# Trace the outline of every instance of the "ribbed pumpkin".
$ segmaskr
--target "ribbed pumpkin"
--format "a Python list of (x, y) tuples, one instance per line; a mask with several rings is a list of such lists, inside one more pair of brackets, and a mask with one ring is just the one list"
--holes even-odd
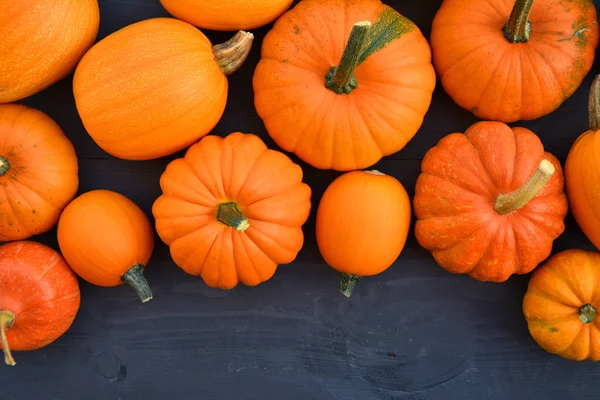
[(311, 206), (311, 189), (302, 182), (303, 170), (281, 152), (268, 149), (260, 138), (252, 134), (236, 133), (229, 134), (225, 139), (215, 136), (207, 136), (187, 150), (185, 157), (171, 162), (162, 176), (160, 182), (163, 193), (156, 201), (153, 207), (157, 231), (162, 240), (170, 246), (170, 252), (176, 264), (189, 274), (201, 276), (208, 286), (223, 289), (231, 289), (240, 283), (253, 287), (272, 278), (278, 265), (292, 263), (303, 245), (304, 237), (301, 228), (308, 218)]
[(203, 33), (188, 23), (171, 18), (154, 18), (135, 23), (109, 35), (90, 49), (82, 59), (75, 72), (73, 87), (77, 109), (86, 129), (96, 143), (108, 153), (124, 159), (141, 160), (161, 157), (185, 148), (212, 130), (223, 114), (228, 94), (228, 75), (238, 69), (246, 59), (252, 45), (253, 35), (241, 31), (228, 42), (213, 46)]
[(415, 24), (378, 0), (304, 0), (280, 17), (265, 38), (262, 47), (262, 57), (256, 69), (253, 82), (256, 108), (270, 135), (281, 148), (294, 154), (315, 168), (345, 171), (366, 168), (374, 164), (384, 156), (396, 153), (410, 141), (420, 127), (430, 104), (435, 81), (429, 45)]
[(550, 255), (553, 242), (565, 230), (564, 219), (568, 210), (567, 200), (563, 190), (564, 182), (560, 163), (552, 154), (545, 152), (541, 141), (534, 133), (524, 128), (511, 128), (500, 122), (477, 122), (464, 133), (454, 133), (445, 137), (425, 155), (415, 189), (414, 209), (417, 220), (415, 231), (418, 242), (426, 249), (432, 252), (434, 258), (445, 269), (453, 273), (467, 274), (480, 281), (504, 282), (513, 274), (527, 274)]
[(79, 60), (95, 41), (98, 31), (100, 14), (97, 0), (58, 1), (54, 0), (0, 0), (0, 103), (14, 102), (37, 93), (65, 77), (74, 70)]
[(592, 0), (472, 0), (444, 0), (432, 23), (431, 44), (436, 70), (446, 91), (456, 103), (481, 119), (507, 122), (536, 119), (553, 111), (575, 92), (592, 66), (599, 37), (598, 23), (595, 7)]
[(63, 209), (74, 197), (78, 189), (78, 162), (74, 148), (59, 126), (46, 114), (36, 109), (16, 104), (0, 104), (0, 241), (22, 240), (47, 231), (55, 225)]

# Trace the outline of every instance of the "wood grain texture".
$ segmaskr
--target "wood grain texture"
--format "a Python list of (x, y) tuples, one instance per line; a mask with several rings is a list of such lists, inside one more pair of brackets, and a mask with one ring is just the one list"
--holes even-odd
[[(255, 288), (239, 287), (229, 293), (208, 288), (200, 279), (186, 275), (170, 261), (167, 247), (159, 242), (145, 274), (154, 291), (154, 300), (143, 305), (127, 287), (100, 288), (81, 282), (82, 308), (70, 331), (53, 345), (36, 352), (15, 354), (20, 364), (13, 368), (0, 368), (0, 400), (61, 400), (75, 398), (90, 400), (152, 400), (190, 398), (240, 400), (436, 400), (487, 399), (526, 400), (598, 399), (597, 364), (570, 362), (542, 351), (530, 337), (520, 308), (528, 276), (513, 277), (506, 284), (488, 284), (445, 273), (417, 243), (412, 229), (405, 249), (395, 265), (381, 275), (363, 280), (349, 301), (337, 292), (337, 274), (325, 265), (316, 248), (313, 212), (305, 227), (306, 243), (294, 264), (280, 267), (272, 280)], [(158, 178), (169, 160), (181, 154), (160, 160), (137, 162), (113, 159), (96, 146), (84, 130), (75, 110), (70, 77), (22, 103), (42, 109), (58, 122), (74, 144), (80, 160), (81, 191), (110, 188), (128, 196), (150, 215), (151, 205), (160, 193)], [(399, 178), (412, 197), (423, 154), (447, 133), (462, 132), (477, 119), (454, 104), (438, 84), (430, 110), (419, 133), (400, 153), (382, 160), (375, 168)], [(548, 150), (564, 162), (572, 141), (587, 128), (587, 95), (593, 75), (600, 73), (598, 61), (578, 91), (554, 113), (536, 121), (519, 124), (537, 132)], [(257, 40), (245, 66), (230, 77), (231, 90), (226, 113), (213, 132), (222, 136), (234, 131), (256, 133), (275, 149), (254, 109), (251, 79), (268, 26), (254, 31)], [(126, 25), (147, 18), (168, 15), (157, 0), (100, 0), (101, 20), (99, 39)], [(404, 1), (386, 0), (388, 4), (414, 21), (428, 38), (432, 20), (441, 0)], [(569, 215), (566, 232), (555, 243), (554, 252), (569, 248), (593, 249)], [(302, 163), (307, 183), (312, 187), (314, 208), (325, 189), (339, 173), (313, 170)], [(206, 31), (213, 43), (229, 39), (230, 33)], [(57, 248), (55, 230), (36, 239)]]

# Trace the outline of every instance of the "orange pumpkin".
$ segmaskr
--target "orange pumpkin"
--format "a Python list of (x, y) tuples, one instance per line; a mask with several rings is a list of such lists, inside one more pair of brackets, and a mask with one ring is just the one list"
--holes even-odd
[(30, 241), (18, 241), (0, 246), (0, 337), (5, 357), (5, 363), (12, 366), (16, 364), (10, 351), (31, 351), (47, 346), (65, 333), (73, 323), (80, 306), (80, 292), (78, 280), (61, 255), (54, 250), (42, 244)]
[(245, 30), (257, 28), (266, 25), (274, 20), (290, 7), (293, 0), (161, 0), (161, 3), (167, 11), (177, 18), (188, 22), (201, 28), (224, 31)]
[(78, 162), (74, 148), (59, 126), (48, 116), (42, 112), (26, 106), (14, 104), (0, 104), (0, 241), (22, 240), (47, 231), (55, 225), (63, 209), (74, 197), (78, 189)]
[(61, 216), (58, 225), (58, 242), (62, 253), (71, 268), (84, 280), (97, 286), (112, 287), (126, 283), (136, 291), (143, 303), (152, 299), (152, 293), (148, 284), (143, 275), (144, 269), (152, 254), (154, 246), (154, 236), (152, 226), (146, 214), (134, 203), (126, 197), (118, 193), (106, 190), (95, 190), (80, 195), (67, 206)]
[(341, 272), (340, 290), (345, 296), (350, 297), (353, 289), (361, 277), (379, 274), (388, 269), (399, 256), (405, 245), (411, 221), (411, 206), (409, 197), (402, 184), (394, 178), (376, 171), (354, 171), (342, 175), (333, 181), (322, 196), (318, 208), (316, 222), (316, 236), (319, 249), (325, 261), (333, 268)]
[(188, 150), (184, 157), (171, 162), (162, 176), (160, 182), (163, 193), (156, 201), (153, 207), (157, 231), (162, 240), (170, 247), (171, 254), (176, 264), (189, 274), (201, 276), (207, 286), (230, 290), (240, 282), (252, 287), (272, 278), (278, 265), (293, 262), (302, 247), (304, 239), (301, 227), (309, 217), (311, 189), (302, 180), (302, 169), (282, 153), (268, 149), (261, 139), (252, 134), (233, 133), (223, 139), (216, 136), (207, 136)]
[(591, 0), (569, 1), (557, 0), (472, 0), (466, 3), (462, 0), (444, 0), (432, 23), (431, 44), (436, 70), (446, 91), (456, 103), (481, 119), (509, 122), (535, 119), (551, 113), (573, 94), (591, 68), (599, 38), (596, 10)]
[(565, 358), (578, 361), (587, 360), (600, 361), (600, 319), (596, 315), (600, 307), (600, 254), (581, 250), (566, 250), (551, 257), (546, 263), (535, 270), (531, 277), (523, 303), (523, 311), (528, 324), (529, 332), (537, 343), (547, 351)]
[(60, 1), (52, 0), (0, 0), (0, 103), (14, 102), (37, 93), (65, 77), (74, 70), (79, 60), (95, 41), (99, 26), (99, 9), (97, 0)]
[(567, 200), (563, 190), (564, 182), (560, 163), (552, 154), (545, 152), (540, 139), (532, 132), (524, 128), (511, 128), (500, 122), (477, 122), (463, 134), (457, 132), (447, 136), (427, 152), (422, 162), (422, 171), (417, 181), (414, 199), (414, 208), (417, 219), (415, 231), (417, 239), (421, 246), (432, 252), (435, 259), (443, 268), (453, 273), (466, 274), (480, 281), (504, 282), (513, 274), (527, 274), (550, 255), (553, 242), (564, 230), (564, 219), (568, 210)]
[(415, 24), (378, 0), (304, 0), (280, 17), (263, 41), (261, 60), (256, 69), (253, 82), (256, 108), (270, 135), (281, 148), (294, 153), (304, 161), (317, 168), (345, 171), (365, 168), (374, 164), (384, 156), (395, 153), (404, 147), (419, 129), (430, 104), (435, 81), (429, 45)]
[(247, 58), (254, 35), (241, 31), (228, 42), (213, 46), (204, 34), (188, 23), (170, 18), (155, 18), (135, 23), (115, 32), (93, 46), (82, 59), (75, 72), (73, 87), (77, 109), (86, 129), (96, 143), (108, 153), (124, 159), (143, 160), (161, 157), (185, 148), (212, 130), (224, 112), (228, 91), (227, 75), (238, 69)]

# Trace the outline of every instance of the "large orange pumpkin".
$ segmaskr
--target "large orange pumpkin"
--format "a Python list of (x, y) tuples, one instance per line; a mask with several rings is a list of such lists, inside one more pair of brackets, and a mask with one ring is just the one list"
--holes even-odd
[(326, 263), (341, 273), (340, 290), (345, 296), (350, 297), (357, 282), (366, 276), (376, 275), (388, 269), (399, 256), (405, 245), (411, 221), (411, 205), (407, 192), (399, 181), (378, 171), (354, 171), (342, 175), (333, 181), (322, 196), (318, 208), (316, 222), (316, 236), (319, 249)]
[(527, 274), (550, 255), (553, 242), (564, 230), (564, 219), (568, 210), (567, 200), (563, 190), (564, 182), (560, 163), (552, 154), (545, 152), (540, 139), (532, 132), (524, 128), (511, 128), (500, 122), (479, 122), (470, 127), (464, 134), (456, 133), (447, 136), (427, 152), (422, 162), (422, 172), (418, 178), (415, 191), (414, 208), (417, 219), (415, 232), (418, 242), (426, 249), (432, 252), (435, 259), (442, 267), (453, 273), (466, 274), (480, 281), (504, 282), (513, 274)]
[(160, 0), (167, 11), (177, 18), (188, 22), (196, 26), (207, 29), (229, 31), (254, 29), (270, 23), (291, 6), (293, 0)]
[(97, 0), (58, 1), (54, 0), (0, 0), (0, 103), (13, 102), (37, 93), (65, 77), (74, 70), (79, 60), (95, 41), (99, 26), (99, 9)]
[(170, 246), (171, 255), (176, 264), (189, 274), (201, 276), (208, 286), (229, 290), (240, 283), (250, 286), (255, 286), (271, 278), (279, 264), (287, 264), (294, 260), (303, 245), (304, 237), (301, 227), (309, 217), (311, 190), (302, 180), (302, 169), (282, 153), (268, 149), (261, 139), (252, 134), (232, 133), (224, 139), (216, 136), (207, 136), (189, 149), (183, 158), (172, 161), (167, 167), (160, 181), (163, 193), (156, 201), (153, 208), (158, 233), (162, 240)]
[(154, 18), (130, 25), (110, 35), (92, 47), (85, 55), (76, 69), (73, 87), (78, 112), (86, 129), (96, 143), (107, 152), (117, 157), (136, 160), (151, 159), (167, 155), (187, 147), (212, 130), (224, 113), (228, 92), (227, 76), (241, 66), (250, 50), (254, 35), (241, 31), (227, 43), (213, 46), (203, 33), (188, 23), (171, 18)]
[(146, 214), (128, 198), (118, 193), (106, 190), (94, 190), (80, 195), (66, 207), (59, 220), (57, 233), (60, 250), (70, 266), (81, 278), (97, 286), (112, 287), (126, 283), (136, 291), (143, 303), (152, 299), (152, 292), (142, 273), (152, 254), (154, 246), (154, 236), (152, 226)]
[(431, 43), (436, 70), (446, 91), (456, 103), (482, 119), (509, 122), (535, 119), (552, 112), (574, 93), (592, 66), (599, 37), (596, 11), (592, 0), (470, 0), (444, 0), (432, 24)]
[(26, 106), (14, 104), (0, 104), (0, 241), (20, 240), (48, 231), (57, 223), (60, 214), (64, 208), (74, 197), (78, 189), (78, 162), (74, 148), (59, 126), (43, 112)]
[(572, 249), (564, 251), (553, 256), (543, 265), (536, 269), (530, 279), (523, 303), (523, 311), (528, 324), (529, 332), (537, 343), (547, 351), (568, 359), (579, 361), (586, 360), (600, 361), (600, 318), (596, 315), (600, 308), (600, 253)]
[(435, 73), (432, 65), (429, 45), (415, 24), (378, 0), (304, 0), (280, 17), (263, 41), (261, 59), (254, 74), (255, 106), (270, 135), (280, 147), (295, 154), (310, 165), (320, 169), (351, 170), (369, 167), (385, 156), (400, 151), (417, 132), (429, 107), (435, 83)]
[(16, 365), (11, 351), (31, 351), (47, 346), (65, 333), (71, 326), (80, 307), (80, 292), (78, 280), (61, 255), (54, 250), (42, 244), (30, 241), (20, 241), (0, 245), (0, 337), (6, 365)]

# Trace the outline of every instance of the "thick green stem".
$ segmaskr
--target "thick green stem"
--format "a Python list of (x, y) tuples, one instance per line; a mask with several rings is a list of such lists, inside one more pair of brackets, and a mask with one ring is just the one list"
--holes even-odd
[(533, 0), (516, 0), (515, 4), (513, 8), (508, 22), (503, 28), (504, 33), (507, 40), (512, 43), (524, 43), (529, 41), (531, 30), (531, 25), (529, 18), (533, 4)]
[(351, 274), (342, 273), (340, 279), (340, 284), (339, 289), (341, 293), (345, 296), (349, 298), (351, 297), (353, 290), (357, 284), (364, 277), (360, 276)]
[(349, 93), (359, 85), (354, 76), (354, 72), (359, 63), (361, 55), (366, 44), (368, 35), (371, 25), (369, 21), (358, 22), (354, 25), (340, 62), (337, 67), (332, 67), (325, 79), (325, 87), (333, 91), (338, 94)]
[(136, 264), (127, 271), (122, 277), (122, 281), (132, 287), (136, 292), (144, 304), (153, 298), (153, 295), (149, 285), (143, 274), (144, 270), (144, 266), (141, 264)]
[(10, 169), (10, 164), (4, 157), (0, 156), (0, 177), (6, 174)]
[(214, 45), (212, 48), (215, 59), (220, 69), (224, 75), (229, 75), (238, 70), (246, 60), (251, 50), (254, 36), (251, 32), (239, 31), (236, 35), (225, 43)]
[(589, 120), (589, 124), (590, 130), (600, 130), (600, 75), (597, 75), (593, 81), (590, 91), (589, 98), (588, 110)]
[(249, 228), (250, 224), (248, 220), (238, 208), (235, 202), (227, 202), (219, 205), (217, 212), (217, 220), (222, 223), (226, 225), (235, 229), (240, 232), (243, 232)]
[(580, 313), (579, 317), (582, 322), (586, 324), (591, 323), (595, 320), (596, 315), (596, 311), (594, 307), (590, 304), (586, 304), (580, 308)]
[(17, 365), (11, 353), (10, 348), (8, 342), (7, 333), (7, 329), (12, 327), (16, 319), (14, 314), (10, 311), (2, 310), (0, 313), (0, 339), (6, 365), (12, 366)]

